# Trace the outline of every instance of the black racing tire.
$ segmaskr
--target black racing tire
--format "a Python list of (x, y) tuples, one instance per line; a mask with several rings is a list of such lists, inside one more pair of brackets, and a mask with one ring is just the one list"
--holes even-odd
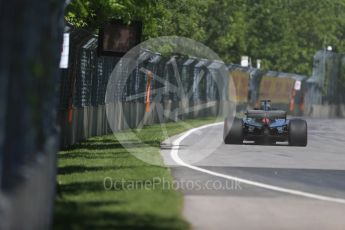
[(225, 144), (242, 144), (243, 142), (243, 122), (241, 119), (237, 118), (235, 118), (231, 125), (231, 118), (229, 117), (227, 117), (224, 122), (224, 126), (223, 139)]
[(294, 146), (306, 146), (307, 144), (307, 123), (305, 120), (299, 119), (291, 119), (288, 126), (289, 134), (288, 139), (289, 145)]

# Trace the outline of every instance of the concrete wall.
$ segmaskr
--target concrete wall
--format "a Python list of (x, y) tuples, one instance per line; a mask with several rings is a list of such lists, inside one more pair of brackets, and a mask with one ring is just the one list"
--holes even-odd
[(224, 113), (228, 113), (229, 108), (223, 103), (217, 101), (199, 102), (194, 103), (192, 102), (182, 103), (182, 101), (177, 102), (169, 101), (157, 102), (152, 102), (151, 107), (155, 109), (148, 113), (145, 112), (145, 104), (138, 102), (119, 102), (105, 105), (93, 106), (88, 106), (81, 108), (72, 108), (73, 117), (71, 122), (68, 122), (68, 110), (60, 110), (58, 116), (58, 122), (60, 125), (60, 146), (64, 148), (72, 144), (77, 143), (90, 137), (108, 134), (112, 133), (112, 131), (118, 131), (137, 127), (142, 124), (145, 125), (163, 122), (173, 121), (210, 116), (216, 116)]
[(345, 118), (345, 104), (342, 104), (338, 105), (311, 105), (308, 109), (308, 111), (305, 111), (305, 115), (308, 116), (316, 118)]

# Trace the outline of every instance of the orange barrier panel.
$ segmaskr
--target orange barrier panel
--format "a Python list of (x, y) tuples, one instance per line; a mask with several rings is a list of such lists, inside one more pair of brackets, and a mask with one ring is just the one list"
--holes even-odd
[(297, 91), (293, 90), (291, 99), (290, 104), (290, 112), (293, 112), (295, 107), (295, 100), (296, 92)]
[(145, 110), (146, 112), (150, 112), (150, 103), (151, 87), (151, 80), (153, 77), (153, 73), (150, 71), (148, 71), (147, 74), (147, 82), (146, 97), (146, 103)]

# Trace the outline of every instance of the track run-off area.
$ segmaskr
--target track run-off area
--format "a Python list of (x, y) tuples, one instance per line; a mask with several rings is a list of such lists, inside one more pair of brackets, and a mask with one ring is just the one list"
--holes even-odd
[(242, 145), (225, 145), (222, 140), (223, 130), (223, 123), (216, 123), (193, 129), (165, 141), (162, 145), (162, 155), (166, 165), (170, 166), (176, 182), (175, 187), (185, 194), (184, 215), (194, 229), (345, 229), (345, 139), (344, 135), (345, 125), (345, 120), (337, 119), (307, 119), (308, 125), (308, 147), (292, 147), (283, 142), (272, 146), (255, 145), (249, 142)]

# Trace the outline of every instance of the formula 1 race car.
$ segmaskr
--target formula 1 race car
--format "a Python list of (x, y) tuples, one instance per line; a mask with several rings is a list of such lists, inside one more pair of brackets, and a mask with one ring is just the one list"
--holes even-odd
[(299, 119), (287, 119), (287, 113), (282, 110), (271, 109), (270, 100), (265, 100), (261, 101), (261, 105), (260, 109), (249, 110), (244, 114), (246, 115), (244, 119), (236, 118), (233, 120), (229, 117), (225, 119), (223, 139), (225, 144), (242, 144), (244, 140), (249, 141), (253, 141), (257, 144), (275, 144), (275, 142), (283, 142), (287, 141), (290, 146), (307, 146), (307, 124), (305, 120)]

